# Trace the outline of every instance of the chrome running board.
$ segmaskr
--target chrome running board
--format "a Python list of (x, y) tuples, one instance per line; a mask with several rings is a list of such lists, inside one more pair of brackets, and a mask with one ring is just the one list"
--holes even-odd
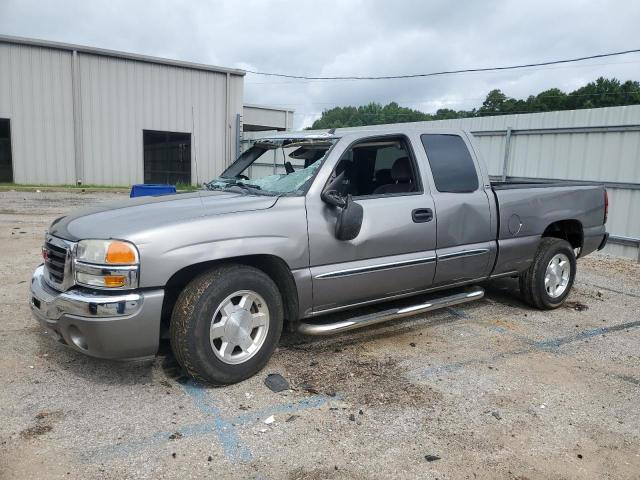
[(297, 332), (307, 335), (329, 335), (389, 321), (416, 315), (439, 309), (473, 301), (478, 300), (484, 297), (484, 289), (477, 287), (473, 287), (465, 291), (445, 296), (433, 298), (425, 302), (418, 304), (384, 310), (378, 312), (354, 317), (332, 323), (317, 323), (301, 322), (298, 327)]

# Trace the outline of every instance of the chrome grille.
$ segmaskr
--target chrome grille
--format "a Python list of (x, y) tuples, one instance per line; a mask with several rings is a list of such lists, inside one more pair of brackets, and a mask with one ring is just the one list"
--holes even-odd
[(71, 258), (71, 243), (65, 241), (47, 234), (43, 248), (43, 255), (45, 262), (45, 269), (46, 273), (45, 278), (48, 284), (59, 290), (66, 290), (73, 282), (70, 266)]

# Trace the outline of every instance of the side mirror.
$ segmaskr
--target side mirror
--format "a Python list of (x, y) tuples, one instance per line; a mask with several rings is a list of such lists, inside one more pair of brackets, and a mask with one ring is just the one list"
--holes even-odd
[(351, 195), (346, 196), (345, 206), (341, 210), (338, 215), (335, 232), (336, 238), (343, 241), (347, 241), (355, 239), (359, 234), (363, 220), (363, 209), (361, 205), (353, 201)]
[(336, 190), (326, 190), (322, 192), (321, 197), (322, 200), (329, 205), (339, 208), (345, 208), (347, 204), (347, 199)]

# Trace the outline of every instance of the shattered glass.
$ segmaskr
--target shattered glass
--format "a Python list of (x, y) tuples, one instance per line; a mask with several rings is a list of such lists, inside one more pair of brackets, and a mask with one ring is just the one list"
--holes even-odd
[(296, 191), (306, 183), (314, 174), (322, 162), (321, 161), (317, 161), (306, 168), (294, 172), (290, 174), (279, 174), (271, 175), (258, 179), (251, 180), (251, 184), (259, 187), (263, 190), (281, 193), (286, 193)]

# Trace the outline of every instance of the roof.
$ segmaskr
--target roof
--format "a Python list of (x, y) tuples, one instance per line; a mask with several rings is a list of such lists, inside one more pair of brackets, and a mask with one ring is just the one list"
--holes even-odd
[(251, 104), (246, 104), (245, 102), (244, 107), (255, 109), (266, 110), (274, 111), (294, 113), (296, 111), (292, 109), (278, 107), (274, 106), (265, 105)]
[(243, 70), (209, 65), (138, 54), (72, 44), (36, 39), (4, 35), (0, 35), (0, 43), (48, 48), (73, 52), (83, 53), (95, 55), (156, 64), (220, 73), (228, 73), (234, 75), (244, 76), (247, 73)]
[(416, 131), (420, 133), (453, 134), (459, 134), (465, 131), (454, 127), (435, 127), (425, 126), (423, 122), (416, 122), (414, 123), (390, 124), (356, 127), (339, 128), (330, 130), (316, 130), (290, 131), (274, 133), (267, 133), (262, 137), (257, 137), (254, 139), (265, 138), (297, 138), (301, 139), (356, 137), (361, 136), (396, 135), (408, 132), (415, 133)]

